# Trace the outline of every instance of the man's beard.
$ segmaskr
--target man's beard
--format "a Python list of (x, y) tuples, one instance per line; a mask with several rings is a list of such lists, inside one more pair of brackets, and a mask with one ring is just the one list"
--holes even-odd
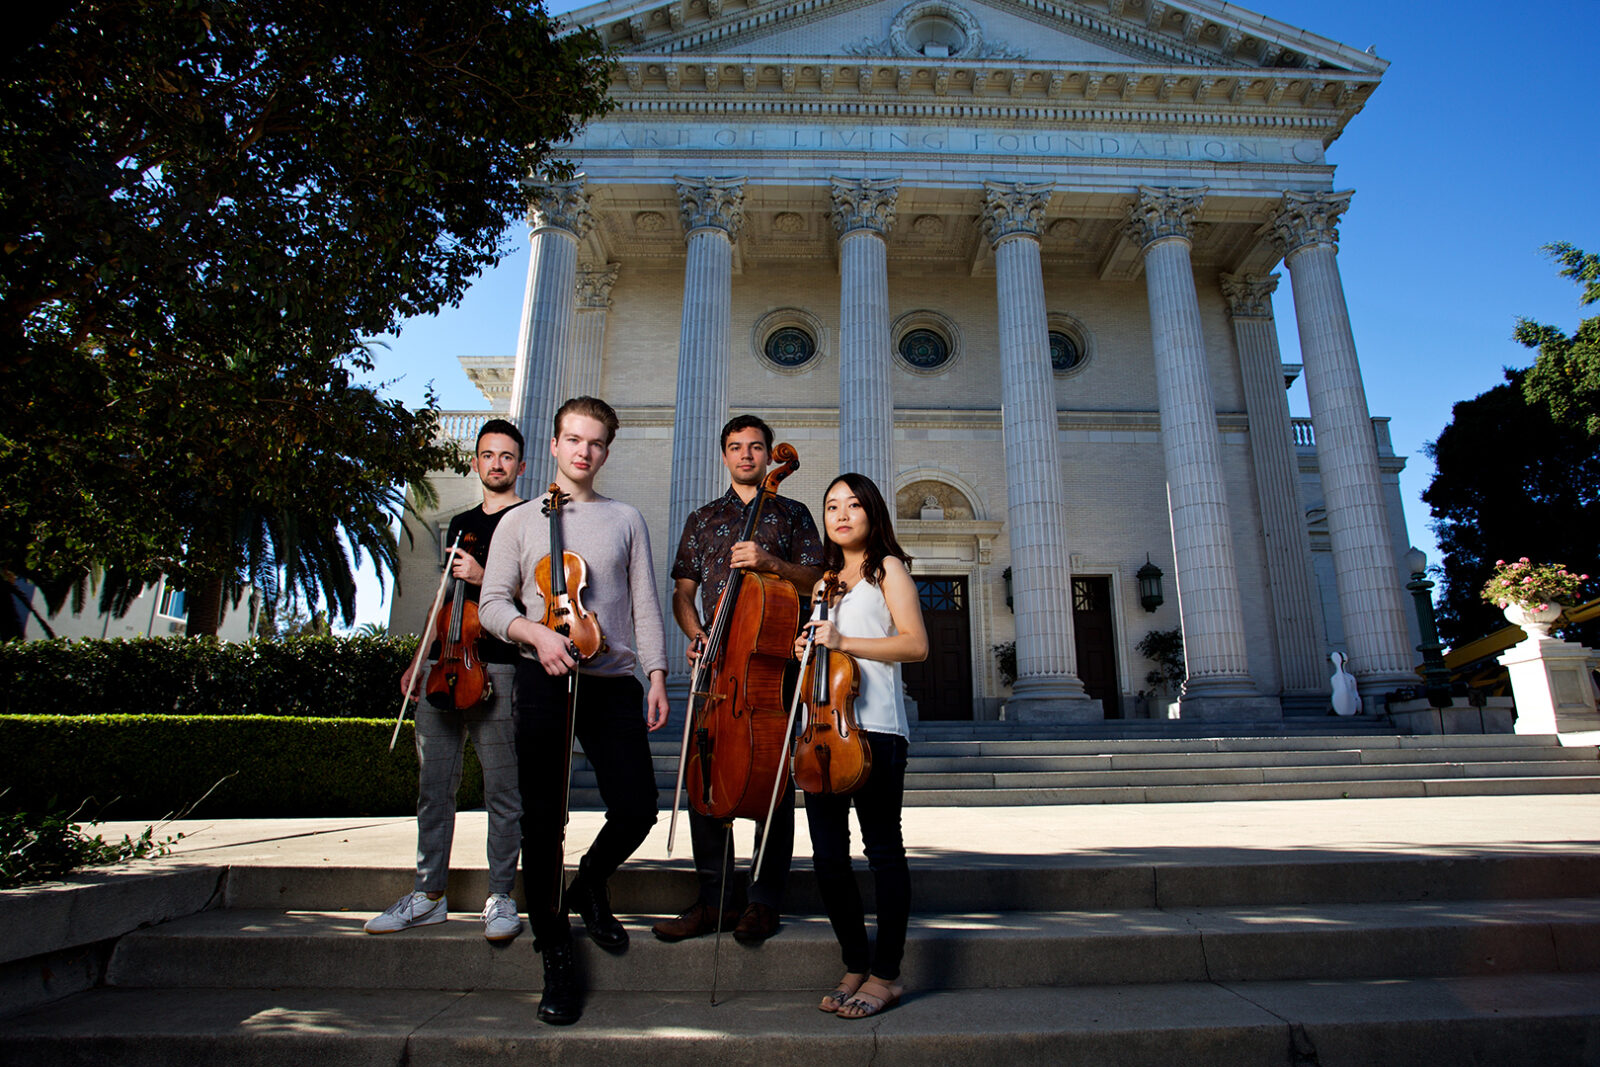
[(497, 476), (489, 474), (480, 475), (481, 482), (489, 490), (495, 492), (502, 492), (514, 487), (516, 480), (516, 475), (510, 473)]

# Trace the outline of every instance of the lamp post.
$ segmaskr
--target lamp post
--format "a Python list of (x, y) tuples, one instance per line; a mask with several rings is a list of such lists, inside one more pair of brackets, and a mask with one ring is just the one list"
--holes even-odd
[(1431, 596), (1434, 583), (1426, 579), (1426, 555), (1420, 550), (1412, 546), (1402, 561), (1411, 578), (1405, 588), (1412, 593), (1422, 641), (1417, 647), (1423, 658), (1423, 675), (1425, 692), (1430, 705), (1437, 708), (1448, 708), (1452, 703), (1449, 672), (1442, 657), (1443, 645), (1438, 639)]

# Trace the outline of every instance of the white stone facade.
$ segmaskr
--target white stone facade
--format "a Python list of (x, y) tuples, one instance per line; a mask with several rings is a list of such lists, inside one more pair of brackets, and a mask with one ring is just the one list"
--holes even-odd
[[(1395, 478), (1401, 465), (1367, 413), (1338, 277), (1336, 220), (1347, 207), (1323, 152), (1376, 89), (1385, 61), (1228, 4), (1029, 0), (795, 3), (716, 1), (608, 3), (572, 13), (621, 52), (612, 89), (618, 107), (569, 147), (582, 175), (578, 188), (536, 186), (535, 255), (509, 407), (531, 435), (529, 484), (548, 482), (547, 441), (556, 381), (594, 391), (617, 408), (624, 424), (598, 487), (639, 507), (650, 526), (662, 589), (683, 516), (722, 488), (715, 431), (732, 413), (758, 413), (802, 456), (784, 491), (816, 509), (842, 458), (879, 480), (918, 575), (961, 579), (973, 716), (1082, 719), (1135, 711), (1149, 665), (1134, 649), (1148, 631), (1183, 626), (1192, 662), (1178, 714), (1239, 720), (1318, 711), (1318, 665), (1338, 646), (1370, 698), (1404, 682), (1412, 662), (1398, 557), (1408, 547)], [(1291, 424), (1278, 380), (1269, 277), (1281, 263), (1294, 282), (1318, 439), (1336, 442), (1336, 470), (1321, 472), (1309, 427)], [(418, 625), (437, 574), (436, 550), (420, 538), (394, 609), (395, 628)], [(1136, 574), (1147, 558), (1164, 572), (1164, 602), (1152, 612), (1141, 605)], [(991, 646), (1017, 642), (1017, 690), (1003, 687)], [(472, 483), (445, 478), (441, 516), (474, 502)], [(1093, 703), (1080, 676), (1109, 670), (1110, 709)], [(487, 395), (506, 396), (505, 371), (473, 364)], [(1104, 582), (1111, 602), (1092, 604), (1075, 578)], [(449, 428), (470, 438), (482, 416), (461, 414)]]

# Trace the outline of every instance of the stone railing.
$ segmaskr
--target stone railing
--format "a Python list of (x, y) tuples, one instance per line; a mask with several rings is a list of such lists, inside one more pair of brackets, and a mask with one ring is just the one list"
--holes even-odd
[(447, 440), (452, 440), (464, 447), (471, 448), (475, 442), (477, 432), (484, 422), (495, 416), (495, 412), (487, 409), (477, 411), (441, 411), (439, 418), (439, 438)]
[[(1308, 417), (1291, 417), (1294, 443), (1297, 448), (1315, 449), (1316, 445), (1312, 420)], [(1387, 417), (1372, 417), (1371, 421), (1378, 454), (1383, 455), (1393, 455), (1393, 446), (1389, 424), (1391, 420)]]

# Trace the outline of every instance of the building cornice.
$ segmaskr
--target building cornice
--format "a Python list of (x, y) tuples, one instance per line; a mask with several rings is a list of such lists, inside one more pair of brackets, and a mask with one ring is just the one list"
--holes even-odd
[(673, 117), (700, 120), (802, 116), (1061, 123), (1096, 125), (1270, 130), (1311, 134), (1330, 144), (1376, 89), (1377, 81), (1368, 75), (1285, 71), (1265, 74), (1219, 68), (1143, 67), (1135, 69), (1097, 64), (1032, 63), (1025, 61), (930, 61), (895, 57), (808, 59), (775, 55), (671, 57), (634, 54), (620, 57), (613, 78), (614, 111), (596, 126)]

